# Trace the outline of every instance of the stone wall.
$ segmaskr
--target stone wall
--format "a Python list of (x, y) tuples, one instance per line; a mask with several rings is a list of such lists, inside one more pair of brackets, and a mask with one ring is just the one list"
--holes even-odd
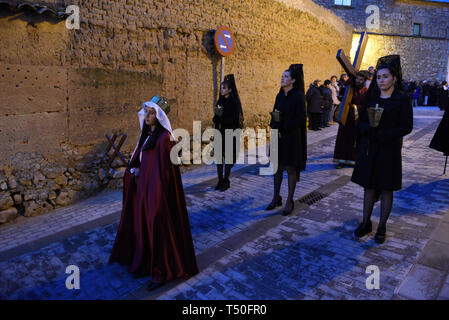
[(54, 1), (34, 1), (34, 3), (53, 5), (64, 9), (66, 5), (79, 4), (81, 23), (79, 30), (67, 30), (64, 21), (58, 22), (47, 17), (21, 13), (13, 14), (6, 10), (0, 10), (0, 106), (0, 141), (2, 148), (0, 155), (0, 211), (9, 213), (0, 215), (0, 223), (12, 219), (19, 213), (28, 216), (41, 213), (72, 202), (106, 187), (120, 187), (124, 168), (121, 163), (115, 162), (111, 170), (103, 159), (107, 134), (127, 132), (128, 137), (122, 148), (126, 158), (133, 149), (139, 132), (137, 115), (142, 103), (156, 94), (161, 94), (169, 100), (171, 106), (170, 117), (173, 129), (181, 127), (191, 131), (193, 119), (202, 121), (203, 129), (210, 125), (219, 84), (220, 60), (213, 47), (213, 31), (222, 25), (228, 25), (233, 31), (237, 41), (235, 53), (226, 59), (226, 72), (235, 74), (243, 106), (246, 126), (265, 126), (279, 88), (281, 73), (292, 63), (304, 63), (306, 85), (316, 78), (324, 79), (342, 70), (334, 57), (338, 49), (351, 50), (352, 28), (330, 12), (308, 0), (288, 1), (258, 0), (242, 1), (238, 0), (144, 1), (120, 0), (112, 1), (100, 0)]
[[(343, 19), (348, 23), (353, 24), (355, 31), (360, 32), (365, 31), (383, 34), (381, 35), (370, 35), (366, 50), (366, 54), (362, 63), (362, 68), (366, 68), (371, 65), (375, 66), (377, 59), (381, 56), (391, 54), (400, 54), (404, 72), (404, 78), (419, 80), (448, 80), (449, 46), (449, 4), (425, 1), (403, 0), (376, 0), (372, 1), (352, 0), (352, 7), (334, 6), (334, 0), (314, 0), (314, 2), (327, 8)], [(366, 28), (366, 20), (372, 14), (365, 12), (368, 5), (375, 5), (379, 7), (379, 28)], [(413, 36), (413, 26), (415, 22), (422, 25), (422, 36)], [(353, 44), (357, 44), (360, 36), (356, 32)]]

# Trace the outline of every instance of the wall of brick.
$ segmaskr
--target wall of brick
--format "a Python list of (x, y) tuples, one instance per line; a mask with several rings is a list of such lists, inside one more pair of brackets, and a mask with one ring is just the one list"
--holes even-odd
[[(50, 209), (56, 206), (57, 199), (63, 193), (62, 205), (75, 196), (73, 192), (92, 191), (103, 185), (120, 185), (112, 177), (119, 180), (123, 168), (116, 164), (116, 171), (109, 171), (100, 159), (106, 145), (105, 133), (125, 132), (129, 135), (122, 149), (125, 154), (133, 150), (139, 132), (137, 115), (142, 103), (156, 94), (161, 94), (169, 100), (171, 107), (169, 115), (173, 128), (181, 127), (191, 131), (193, 120), (201, 120), (203, 128), (210, 125), (219, 85), (220, 59), (213, 47), (213, 32), (221, 25), (227, 25), (233, 30), (237, 43), (235, 53), (226, 59), (226, 73), (235, 73), (247, 125), (265, 127), (278, 90), (282, 73), (292, 63), (304, 63), (306, 86), (316, 78), (324, 79), (342, 71), (334, 56), (339, 48), (350, 50), (352, 39), (352, 28), (329, 11), (308, 0), (248, 0), (215, 1), (203, 0), (180, 1), (84, 0), (66, 1), (33, 1), (62, 8), (76, 3), (80, 8), (81, 25), (79, 30), (68, 30), (63, 22), (57, 22), (47, 17), (28, 14), (11, 14), (3, 9), (0, 13), (0, 106), (0, 141), (2, 148), (0, 155), (0, 185), (7, 186), (0, 191), (17, 198), (16, 208), (34, 200), (33, 208), (41, 207), (42, 202)], [(29, 189), (46, 190), (42, 193), (36, 192), (24, 199), (24, 195)], [(46, 167), (58, 167), (58, 173), (47, 175)], [(58, 179), (56, 183), (45, 183), (50, 179)]]

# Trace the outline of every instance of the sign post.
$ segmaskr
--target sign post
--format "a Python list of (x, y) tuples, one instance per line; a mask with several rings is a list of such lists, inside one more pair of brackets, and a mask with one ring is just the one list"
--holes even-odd
[(221, 73), (220, 80), (222, 83), (224, 79), (225, 67), (225, 57), (226, 57), (232, 54), (235, 48), (235, 40), (232, 32), (229, 27), (225, 26), (221, 26), (215, 33), (214, 40), (215, 47), (217, 51), (221, 56)]

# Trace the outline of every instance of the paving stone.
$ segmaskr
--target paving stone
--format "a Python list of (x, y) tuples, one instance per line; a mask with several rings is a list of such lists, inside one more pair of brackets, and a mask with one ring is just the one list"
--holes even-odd
[[(351, 176), (352, 168), (336, 170), (332, 159), (337, 125), (322, 131), (309, 133), (309, 163), (295, 191), (295, 200), (319, 188), (329, 193), (326, 197), (312, 206), (295, 207), (295, 213), (288, 217), (282, 217), (276, 209), (267, 213), (264, 209), (271, 200), (273, 177), (258, 175), (258, 166), (236, 165), (231, 172), (231, 189), (223, 193), (212, 190), (216, 180), (216, 166), (203, 166), (182, 174), (195, 249), (201, 270), (199, 275), (150, 297), (164, 299), (398, 299), (405, 297), (395, 294), (401, 284), (402, 293), (436, 297), (437, 293), (426, 293), (425, 284), (431, 285), (445, 278), (425, 269), (409, 274), (437, 227), (447, 215), (449, 182), (441, 174), (441, 168), (428, 165), (428, 160), (440, 154), (427, 147), (438, 124), (434, 119), (417, 119), (414, 132), (404, 140), (403, 159), (403, 189), (395, 193), (392, 213), (387, 228), (387, 240), (382, 246), (373, 242), (374, 232), (362, 239), (354, 239), (353, 232), (362, 218), (363, 190), (355, 183), (339, 183)], [(107, 263), (117, 229), (122, 197), (121, 192), (109, 192), (43, 216), (29, 218), (13, 224), (0, 226), (0, 257), (6, 248), (13, 250), (24, 245), (24, 240), (35, 244), (44, 235), (67, 234), (72, 230), (79, 230), (68, 239), (55, 237), (50, 244), (32, 247), (37, 251), (12, 255), (5, 259), (0, 259), (0, 299), (109, 299), (126, 298), (129, 293), (142, 299), (147, 279), (133, 279), (128, 273), (126, 267)], [(81, 267), (81, 290), (71, 292), (65, 288), (65, 268), (69, 263)], [(365, 268), (373, 264), (380, 267), (382, 290), (367, 290), (365, 286)], [(234, 244), (231, 252), (225, 250), (215, 257), (211, 254), (225, 239)], [(91, 222), (101, 217), (112, 217), (113, 212), (119, 213), (106, 224), (89, 227)], [(376, 204), (373, 214), (373, 227), (377, 227), (380, 204)], [(285, 172), (280, 194), (285, 199), (288, 191)], [(252, 231), (251, 236), (238, 239), (238, 233)], [(337, 180), (338, 188), (328, 183)], [(415, 116), (427, 111), (416, 111)]]
[[(426, 246), (423, 251), (419, 259), (418, 263), (443, 271), (449, 271), (449, 244), (440, 242), (439, 241), (431, 240)], [(445, 232), (449, 232), (449, 228), (448, 230)]]
[[(447, 244), (449, 244), (449, 231), (448, 233), (449, 227), (449, 222), (441, 222), (441, 223), (437, 228), (434, 233), (432, 238), (437, 241), (443, 242)], [(446, 193), (446, 197), (448, 194), (449, 193)]]
[(425, 300), (432, 299), (436, 299), (438, 295), (438, 292), (445, 275), (444, 273), (438, 270), (424, 266), (420, 265), (415, 265), (410, 272), (410, 273), (400, 287), (398, 293), (399, 295), (408, 299)]

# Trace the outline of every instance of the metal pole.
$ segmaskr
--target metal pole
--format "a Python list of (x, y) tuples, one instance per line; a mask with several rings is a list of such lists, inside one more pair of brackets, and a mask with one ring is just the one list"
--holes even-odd
[(224, 77), (225, 63), (225, 58), (223, 55), (221, 58), (221, 76), (220, 80), (221, 78), (220, 84), (224, 81)]
[(448, 156), (446, 156), (445, 164), (444, 171), (443, 175), (446, 174), (446, 170), (448, 158)]

